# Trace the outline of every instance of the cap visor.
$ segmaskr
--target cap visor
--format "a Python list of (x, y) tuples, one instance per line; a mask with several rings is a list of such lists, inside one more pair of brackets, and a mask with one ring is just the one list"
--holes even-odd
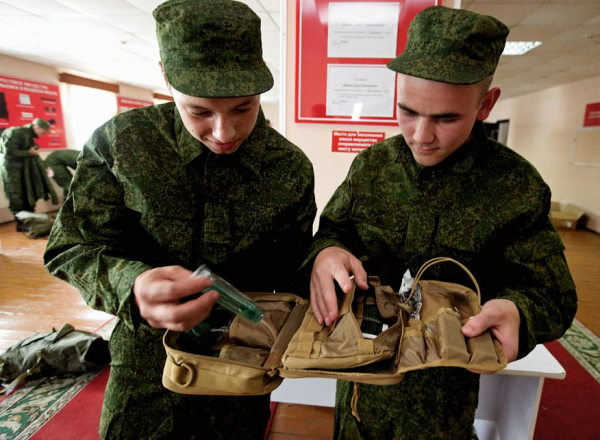
[(164, 70), (170, 84), (178, 91), (191, 96), (211, 98), (221, 98), (251, 96), (261, 94), (271, 89), (274, 84), (272, 74), (265, 64), (258, 68), (245, 70), (194, 70), (187, 68), (172, 67)]
[(399, 73), (435, 81), (454, 84), (472, 84), (480, 81), (487, 77), (490, 73), (478, 67), (457, 62), (449, 59), (432, 56), (411, 56), (407, 54), (403, 54), (398, 57), (387, 64), (387, 67)]

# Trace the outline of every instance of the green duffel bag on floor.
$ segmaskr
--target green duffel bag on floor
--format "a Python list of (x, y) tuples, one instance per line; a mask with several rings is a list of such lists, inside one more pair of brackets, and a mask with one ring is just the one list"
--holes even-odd
[(22, 381), (33, 375), (46, 376), (58, 376), (73, 373), (80, 373), (99, 369), (110, 363), (110, 356), (107, 341), (97, 334), (84, 331), (76, 330), (71, 324), (64, 324), (60, 329), (45, 333), (39, 333), (23, 340), (14, 345), (0, 355), (0, 380), (4, 389), (0, 389), (0, 395), (12, 389)]

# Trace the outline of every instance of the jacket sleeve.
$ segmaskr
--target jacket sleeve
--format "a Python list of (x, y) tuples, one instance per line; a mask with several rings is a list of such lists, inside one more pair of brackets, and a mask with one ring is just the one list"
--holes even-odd
[(537, 225), (521, 233), (505, 248), (504, 259), (505, 264), (503, 270), (509, 281), (496, 297), (510, 300), (516, 304), (521, 315), (520, 341), (518, 358), (521, 358), (534, 349), (537, 344), (548, 342), (562, 337), (573, 321), (577, 308), (577, 298), (575, 286), (563, 252), (564, 248), (561, 239), (546, 215), (538, 220)]
[(152, 268), (139, 259), (135, 250), (136, 244), (129, 239), (128, 228), (132, 223), (131, 214), (125, 206), (123, 190), (118, 179), (111, 170), (113, 162), (110, 150), (110, 143), (113, 127), (108, 123), (96, 131), (83, 150), (80, 164), (72, 182), (71, 191), (60, 211), (50, 235), (44, 258), (45, 265), (51, 274), (65, 280), (78, 288), (87, 304), (93, 308), (117, 316), (132, 328), (139, 318), (137, 310), (132, 304), (132, 288), (137, 275)]

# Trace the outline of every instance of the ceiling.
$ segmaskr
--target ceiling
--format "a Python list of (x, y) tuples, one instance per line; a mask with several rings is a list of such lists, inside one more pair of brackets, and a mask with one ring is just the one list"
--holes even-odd
[[(105, 81), (130, 85), (165, 93), (164, 81), (157, 63), (159, 58), (152, 12), (163, 0), (0, 0), (0, 54), (6, 55), (60, 68), (67, 72)], [(461, 8), (495, 16), (509, 26), (511, 32), (508, 39), (512, 41), (534, 40), (544, 43), (524, 56), (503, 56), (495, 76), (495, 85), (502, 88), (502, 99), (518, 96), (600, 75), (600, 0), (462, 0)], [(262, 25), (264, 59), (275, 77), (275, 87), (263, 96), (263, 102), (278, 102), (280, 74), (280, 0), (243, 0), (261, 17)]]

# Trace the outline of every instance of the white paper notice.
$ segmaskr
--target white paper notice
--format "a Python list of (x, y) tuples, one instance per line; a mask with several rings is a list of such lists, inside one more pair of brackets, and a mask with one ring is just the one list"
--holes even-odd
[(398, 31), (398, 24), (400, 9), (400, 3), (375, 3), (359, 2), (355, 3), (333, 2), (329, 4), (328, 51), (328, 57), (333, 58), (396, 58), (396, 54)]
[(328, 68), (327, 85), (327, 98), (326, 115), (331, 116), (352, 116), (354, 120), (363, 117), (392, 117), (394, 108), (395, 72), (389, 69), (384, 65), (380, 66), (372, 65), (339, 65), (329, 64)]

